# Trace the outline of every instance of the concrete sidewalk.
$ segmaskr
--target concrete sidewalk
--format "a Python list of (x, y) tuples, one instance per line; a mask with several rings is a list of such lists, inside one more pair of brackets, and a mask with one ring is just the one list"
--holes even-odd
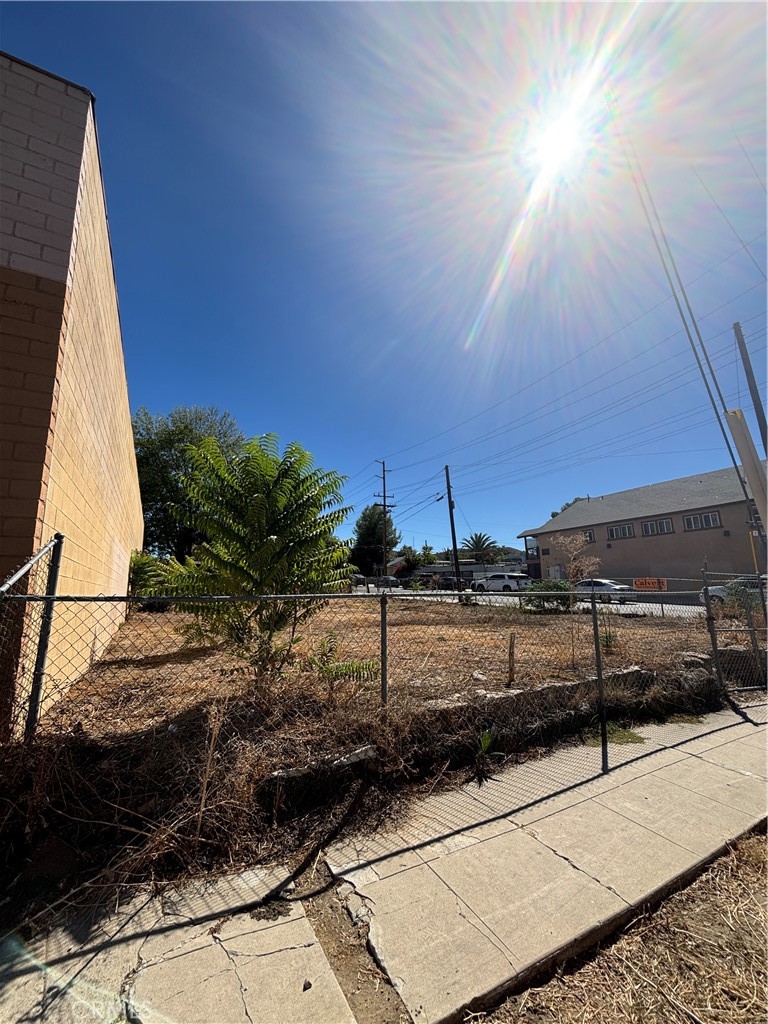
[(730, 842), (766, 819), (766, 706), (722, 712), (695, 721), (639, 728), (636, 743), (610, 746), (610, 763), (622, 765), (600, 776), (600, 749), (586, 746), (564, 749), (544, 758), (505, 770), (490, 782), (432, 796), (418, 802), (392, 832), (340, 842), (327, 853), (332, 871), (353, 885), (353, 913), (367, 907), (372, 948), (417, 1023), (460, 1020), (464, 1009), (476, 1007), (528, 982), (540, 971), (585, 949), (632, 917), (638, 908), (683, 884)]
[[(341, 880), (339, 894), (353, 919), (369, 921), (371, 946), (417, 1024), (462, 1019), (462, 1011), (525, 984), (548, 965), (577, 953), (626, 921), (643, 904), (680, 885), (727, 844), (765, 819), (766, 797), (765, 705), (708, 715), (700, 720), (637, 729), (636, 743), (610, 746), (611, 773), (601, 776), (599, 747), (575, 746), (503, 771), (483, 786), (468, 786), (418, 800), (391, 831), (343, 840), (326, 852), (330, 867)], [(197, 1024), (354, 1024), (354, 1017), (300, 901), (278, 898), (291, 889), (288, 871), (277, 865), (151, 897), (144, 896), (114, 911), (75, 919), (32, 944), (7, 940), (0, 949), (0, 1018), (3, 1022)]]

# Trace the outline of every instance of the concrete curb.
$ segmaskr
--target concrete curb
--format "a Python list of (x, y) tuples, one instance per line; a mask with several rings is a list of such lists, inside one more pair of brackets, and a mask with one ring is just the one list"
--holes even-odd
[[(673, 894), (686, 888), (702, 875), (711, 864), (729, 852), (737, 842), (753, 834), (765, 834), (768, 823), (768, 817), (763, 817), (761, 821), (749, 827), (690, 867), (679, 873), (642, 900), (637, 901), (624, 911), (601, 922), (581, 934), (553, 954), (530, 966), (504, 984), (471, 1000), (451, 1014), (435, 1020), (430, 1024), (454, 1024), (465, 1019), (466, 1014), (490, 1010), (497, 1007), (508, 997), (520, 993), (535, 983), (547, 980), (558, 967), (597, 947), (608, 937), (622, 931), (635, 920), (656, 909)], [(386, 971), (383, 964), (378, 965)], [(373, 950), (372, 955), (378, 960)]]

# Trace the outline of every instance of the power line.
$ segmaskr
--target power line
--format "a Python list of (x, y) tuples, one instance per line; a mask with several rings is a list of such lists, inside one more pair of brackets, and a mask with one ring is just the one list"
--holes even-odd
[[(451, 448), (443, 450), (426, 457), (414, 461), (401, 466), (395, 466), (391, 472), (399, 472), (405, 469), (431, 462), (436, 460), (445, 458), (467, 448), (491, 439), (504, 433), (508, 432), (513, 428), (515, 424), (526, 421), (530, 418), (526, 415), (515, 418), (506, 424), (491, 431), (488, 431), (469, 440), (455, 445)], [(631, 357), (614, 367), (610, 371), (606, 371), (585, 384), (571, 391), (578, 390), (618, 369), (644, 354), (682, 334), (683, 330), (677, 330), (659, 341), (641, 350)], [(704, 314), (700, 319), (707, 319), (728, 306), (754, 291), (758, 288), (762, 288), (762, 283), (751, 286), (744, 291)], [(562, 399), (562, 395), (546, 403), (541, 409), (551, 405), (555, 405)], [(725, 333), (730, 334), (730, 330), (724, 330), (715, 335), (711, 341)], [(755, 316), (764, 315), (762, 311)], [(750, 321), (744, 320), (744, 324)], [(523, 388), (520, 393), (527, 389)], [(499, 405), (504, 403), (502, 402), (496, 404)], [(489, 408), (494, 408), (497, 406), (493, 406)], [(561, 364), (564, 366), (568, 364)]]
[(763, 280), (766, 281), (766, 275), (758, 263), (751, 251), (745, 243), (729, 218), (709, 188), (695, 169), (691, 168), (697, 179), (719, 212), (734, 235), (741, 244), (760, 274)]
[[(474, 466), (484, 467), (497, 461), (503, 456), (513, 454), (537, 441), (545, 441), (549, 438), (555, 439), (564, 433), (570, 434), (582, 431), (615, 416), (605, 417), (606, 412), (617, 409), (619, 414), (625, 409), (650, 403), (638, 403), (638, 397), (651, 392), (654, 400), (672, 393), (687, 385), (695, 378), (696, 372), (694, 368), (690, 367), (682, 372), (686, 377), (681, 381), (681, 374), (677, 375), (678, 383), (658, 391), (658, 381), (651, 382), (641, 389), (589, 413), (584, 419), (591, 421), (574, 428), (573, 424), (564, 424), (554, 428), (536, 437), (525, 440), (491, 455), (460, 466), (459, 471), (463, 473), (471, 472)], [(730, 346), (724, 346), (716, 355), (730, 355)], [(558, 408), (565, 409), (584, 400), (581, 398)], [(656, 365), (661, 365), (678, 355), (661, 361)], [(732, 359), (724, 365), (732, 365)]]
[(760, 183), (764, 191), (768, 192), (768, 188), (758, 172), (752, 160), (737, 134), (733, 132), (735, 138), (743, 153), (750, 165), (753, 171), (755, 176)]
[[(543, 382), (553, 375), (591, 352), (638, 322), (668, 302), (670, 297), (666, 297), (647, 309), (636, 317), (581, 351), (561, 364), (535, 380), (530, 382), (518, 391), (481, 410), (477, 413), (423, 440), (387, 455), (387, 458), (394, 458), (439, 438), (483, 416), (517, 397), (522, 393)], [(692, 285), (740, 253), (745, 246), (741, 247), (708, 268), (688, 283)], [(748, 241), (748, 246), (766, 235), (764, 231)]]

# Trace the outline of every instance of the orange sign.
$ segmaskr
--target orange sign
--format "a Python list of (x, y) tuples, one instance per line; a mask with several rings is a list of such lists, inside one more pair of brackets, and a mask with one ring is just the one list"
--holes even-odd
[(667, 591), (667, 580), (659, 578), (639, 578), (633, 580), (633, 589), (640, 591)]

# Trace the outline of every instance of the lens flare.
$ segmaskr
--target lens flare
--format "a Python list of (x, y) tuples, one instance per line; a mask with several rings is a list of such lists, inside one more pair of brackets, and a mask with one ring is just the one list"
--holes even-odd
[(542, 189), (550, 188), (561, 178), (566, 178), (578, 170), (578, 166), (583, 158), (588, 144), (588, 126), (580, 111), (570, 107), (553, 120), (541, 127), (532, 144), (528, 159), (534, 167)]

